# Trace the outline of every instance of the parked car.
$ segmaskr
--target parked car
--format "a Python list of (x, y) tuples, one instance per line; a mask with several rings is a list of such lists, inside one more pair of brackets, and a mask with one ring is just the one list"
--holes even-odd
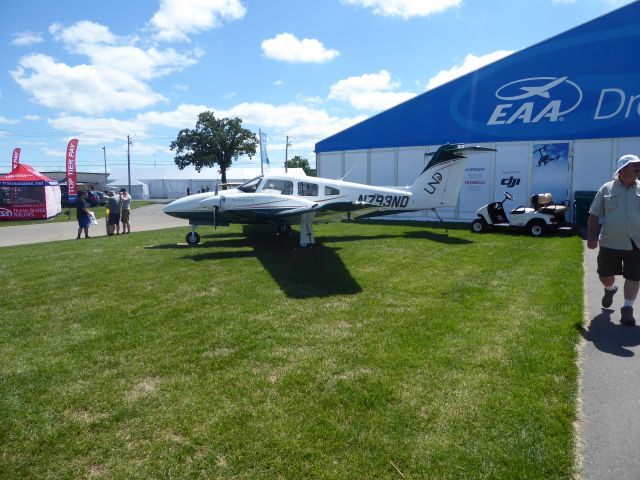
[[(98, 206), (102, 206), (106, 205), (107, 201), (106, 194), (105, 196), (104, 192), (90, 190), (92, 191), (87, 191), (88, 195), (87, 200), (88, 205), (93, 207)], [(70, 202), (68, 196), (68, 192), (66, 186), (61, 186), (61, 203), (63, 207), (71, 207), (75, 206), (75, 202)]]

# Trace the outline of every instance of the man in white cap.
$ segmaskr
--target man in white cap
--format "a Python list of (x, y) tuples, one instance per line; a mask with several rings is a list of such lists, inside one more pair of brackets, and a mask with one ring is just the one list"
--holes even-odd
[[(640, 211), (640, 158), (635, 155), (624, 155), (619, 158), (614, 179), (606, 183), (600, 188), (591, 205), (589, 213), (587, 247), (594, 250), (600, 245), (598, 256), (598, 272), (600, 280), (604, 287), (604, 294), (602, 298), (602, 307), (608, 308), (612, 305), (614, 296), (618, 289), (615, 285), (615, 275), (621, 275), (625, 278), (624, 287), (624, 303), (621, 309), (621, 324), (633, 326), (636, 322), (633, 313), (633, 306), (640, 287)], [(603, 225), (598, 238), (598, 224)]]

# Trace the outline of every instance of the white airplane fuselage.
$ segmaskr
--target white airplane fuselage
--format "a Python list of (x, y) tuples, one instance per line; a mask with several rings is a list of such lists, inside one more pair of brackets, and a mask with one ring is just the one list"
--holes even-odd
[(353, 217), (377, 211), (384, 213), (432, 209), (455, 205), (467, 160), (461, 153), (491, 150), (481, 147), (465, 147), (461, 145), (445, 145), (439, 149), (411, 187), (384, 187), (303, 175), (267, 174), (255, 178), (233, 189), (196, 194), (178, 199), (165, 207), (164, 212), (175, 217), (187, 219), (192, 226), (203, 225), (225, 226), (231, 223), (252, 224), (274, 224), (279, 232), (288, 232), (292, 224), (300, 224), (301, 236), (300, 243), (304, 246), (314, 243), (312, 222), (346, 217), (347, 213)]

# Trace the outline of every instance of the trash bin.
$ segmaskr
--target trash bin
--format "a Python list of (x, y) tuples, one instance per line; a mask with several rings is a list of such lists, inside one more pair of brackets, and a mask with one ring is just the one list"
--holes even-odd
[(595, 191), (575, 191), (574, 194), (574, 223), (579, 227), (586, 228), (588, 219), (590, 206), (597, 192)]

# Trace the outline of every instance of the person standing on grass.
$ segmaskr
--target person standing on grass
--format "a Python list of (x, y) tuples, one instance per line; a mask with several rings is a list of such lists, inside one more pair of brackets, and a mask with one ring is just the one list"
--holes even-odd
[(107, 204), (109, 211), (109, 215), (107, 220), (109, 228), (109, 235), (119, 235), (120, 231), (120, 197), (115, 195), (114, 191), (110, 191), (108, 195), (109, 197)]
[(120, 188), (120, 202), (121, 208), (120, 210), (122, 226), (122, 234), (130, 234), (130, 217), (131, 201), (131, 197), (125, 188)]
[[(624, 303), (621, 309), (621, 325), (635, 326), (633, 306), (640, 287), (640, 182), (637, 178), (640, 174), (640, 158), (635, 155), (624, 155), (619, 158), (613, 180), (606, 183), (599, 189), (591, 205), (589, 212), (587, 245), (589, 249), (595, 249), (600, 245), (597, 262), (599, 278), (604, 287), (604, 294), (602, 298), (602, 307), (608, 308), (612, 305), (614, 296), (618, 289), (615, 283), (615, 275), (624, 275)], [(598, 237), (598, 224), (603, 225)]]
[(81, 233), (84, 232), (85, 238), (90, 238), (88, 230), (91, 223), (90, 212), (87, 205), (87, 191), (80, 191), (76, 202), (77, 218), (78, 225), (79, 225), (76, 239), (81, 239)]

